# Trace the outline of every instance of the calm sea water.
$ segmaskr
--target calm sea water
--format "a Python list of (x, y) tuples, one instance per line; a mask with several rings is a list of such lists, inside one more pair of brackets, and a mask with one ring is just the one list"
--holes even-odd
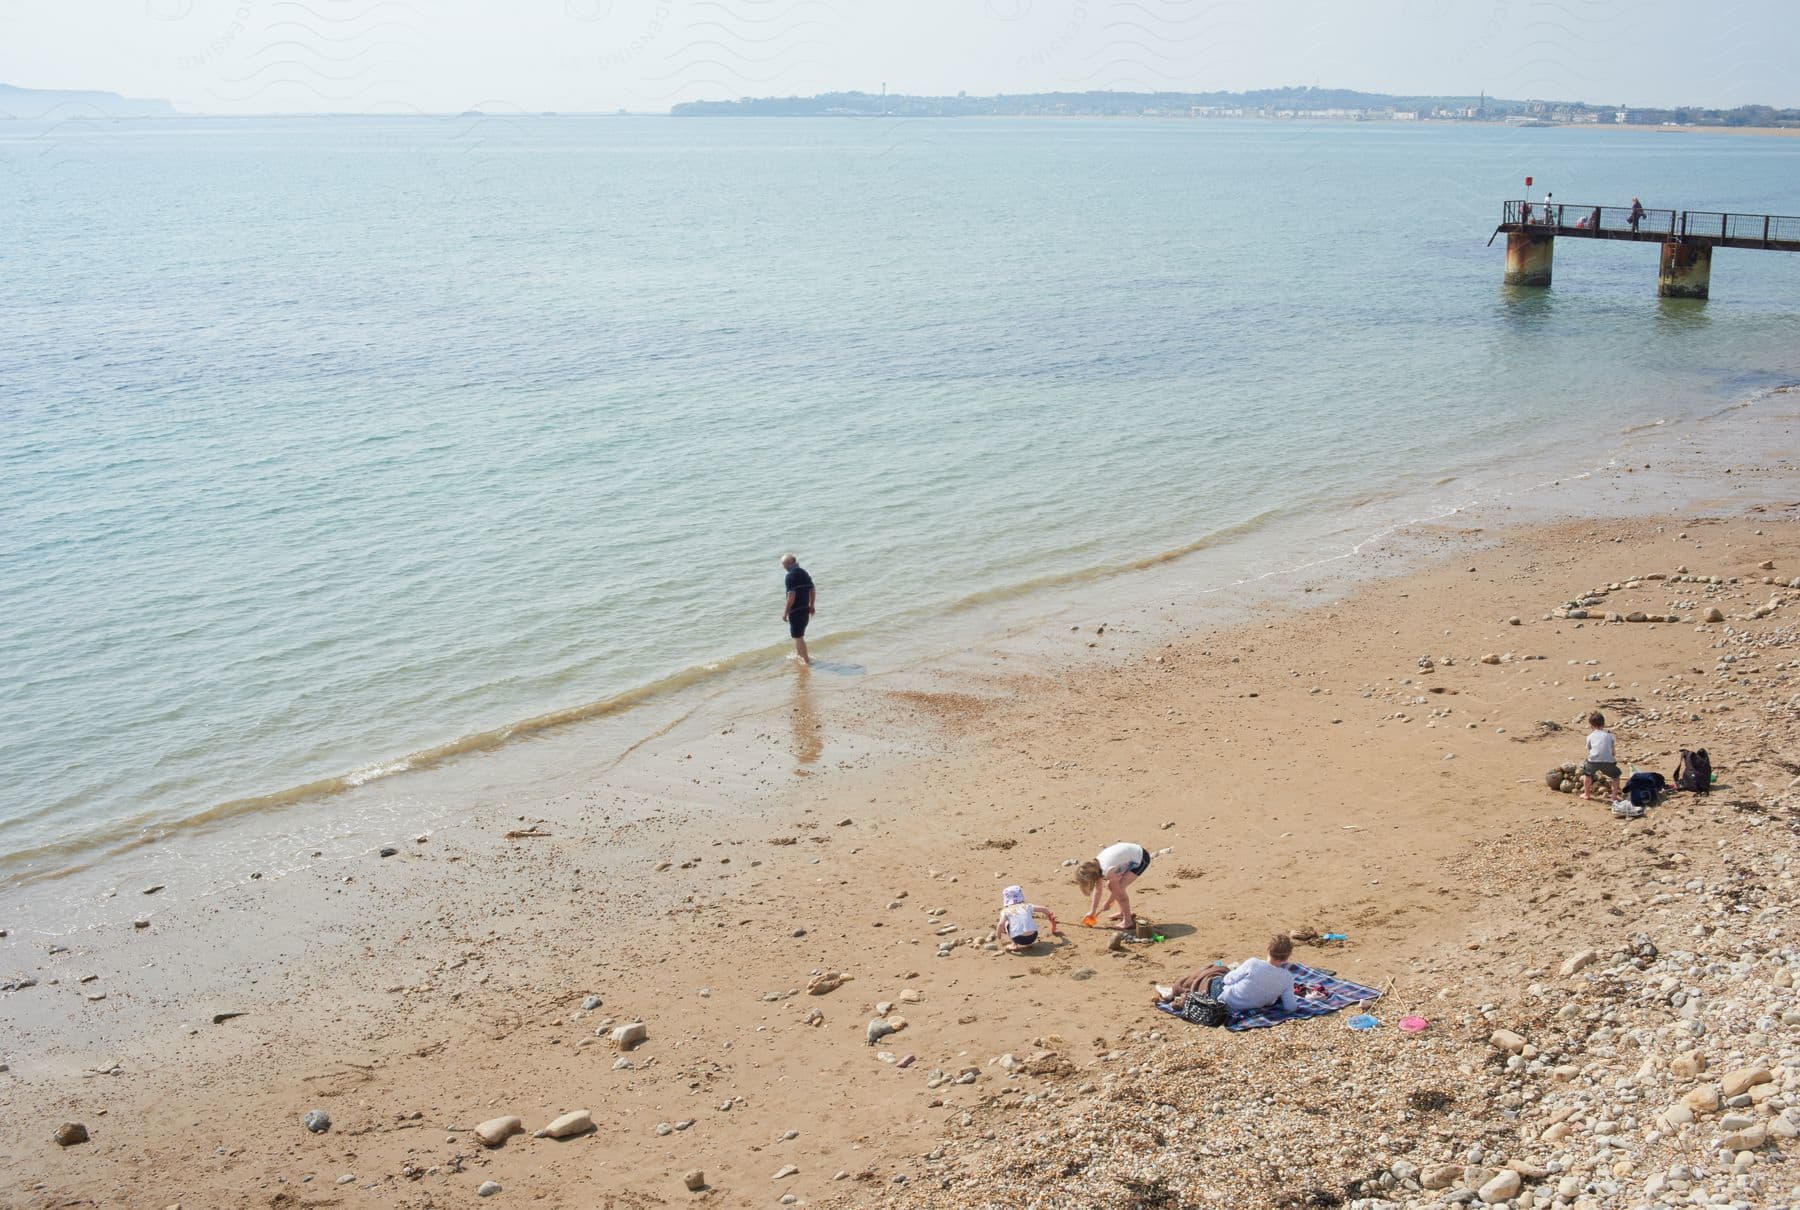
[(1655, 300), (1656, 247), (1561, 242), (1552, 294), (1502, 290), (1502, 249), (1483, 242), (1527, 172), (1565, 201), (1794, 212), (1800, 141), (1673, 134), (1201, 122), (927, 122), (486, 118), (217, 120), (0, 125), (0, 263), (7, 292), (0, 381), (0, 880), (253, 799), (295, 798), (494, 741), (553, 712), (590, 713), (722, 667), (775, 659), (785, 646), (777, 555), (793, 548), (822, 586), (816, 635), (930, 632), (957, 603), (1108, 568), (1369, 495), (1606, 442), (1630, 426), (1694, 414), (1800, 374), (1800, 257), (1720, 252), (1708, 305)]

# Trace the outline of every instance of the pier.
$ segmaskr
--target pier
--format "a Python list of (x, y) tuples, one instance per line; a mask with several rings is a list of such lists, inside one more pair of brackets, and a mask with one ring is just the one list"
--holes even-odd
[(1554, 246), (1557, 237), (1659, 243), (1662, 247), (1658, 281), (1658, 295), (1669, 298), (1708, 298), (1713, 250), (1719, 247), (1800, 252), (1800, 217), (1640, 208), (1614, 206), (1556, 203), (1550, 205), (1515, 199), (1504, 204), (1503, 219), (1488, 242), (1507, 233), (1505, 284), (1547, 288), (1551, 283)]

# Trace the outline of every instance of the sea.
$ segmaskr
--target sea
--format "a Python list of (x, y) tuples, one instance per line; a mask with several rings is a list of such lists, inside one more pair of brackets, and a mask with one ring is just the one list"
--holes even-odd
[(1800, 139), (1683, 132), (1288, 121), (698, 118), (463, 116), (0, 122), (0, 670), (0, 887), (39, 887), (115, 854), (298, 809), (318, 822), (376, 783), (406, 802), (409, 778), (606, 722), (608, 742), (631, 743), (670, 696), (715, 683), (789, 677), (779, 556), (792, 550), (820, 585), (812, 647), (847, 678), (977, 642), (989, 617), (1030, 618), (1078, 588), (1129, 599), (1135, 569), (1229, 548), (1250, 563), (1355, 551), (1367, 535), (1506, 490), (1607, 464), (1625, 434), (1693, 422), (1800, 380), (1800, 256), (1721, 250), (1708, 302), (1658, 300), (1656, 245), (1559, 240), (1551, 290), (1506, 289), (1494, 226), (1528, 174), (1566, 203), (1797, 213)]

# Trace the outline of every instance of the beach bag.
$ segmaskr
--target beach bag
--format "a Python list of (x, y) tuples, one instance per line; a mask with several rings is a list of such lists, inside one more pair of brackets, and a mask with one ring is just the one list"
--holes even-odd
[(1705, 749), (1693, 750), (1681, 749), (1679, 755), (1678, 765), (1674, 778), (1674, 784), (1680, 790), (1703, 794), (1710, 793), (1711, 777), (1710, 757)]
[(1635, 806), (1642, 807), (1653, 805), (1666, 784), (1665, 780), (1661, 774), (1648, 771), (1639, 771), (1633, 773), (1623, 788), (1627, 799)]
[(1229, 1011), (1221, 1002), (1209, 995), (1196, 992), (1186, 996), (1181, 1013), (1182, 1017), (1191, 1023), (1212, 1027), (1220, 1027), (1225, 1025), (1229, 1019)]

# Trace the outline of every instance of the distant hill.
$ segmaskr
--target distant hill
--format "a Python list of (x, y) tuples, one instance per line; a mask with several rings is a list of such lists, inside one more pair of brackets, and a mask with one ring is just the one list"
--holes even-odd
[(1057, 92), (986, 96), (944, 96), (878, 95), (859, 92), (829, 93), (811, 97), (746, 98), (730, 101), (680, 103), (670, 109), (674, 116), (918, 116), (1133, 115), (1225, 109), (1293, 113), (1334, 110), (1351, 111), (1399, 110), (1429, 114), (1444, 111), (1481, 111), (1483, 117), (1500, 118), (1526, 111), (1527, 102), (1472, 96), (1407, 96), (1368, 93), (1345, 89), (1289, 87), (1236, 92)]
[(31, 89), (0, 83), (0, 119), (38, 119), (50, 117), (143, 117), (176, 115), (177, 111), (169, 102), (157, 99), (137, 99), (106, 91)]

